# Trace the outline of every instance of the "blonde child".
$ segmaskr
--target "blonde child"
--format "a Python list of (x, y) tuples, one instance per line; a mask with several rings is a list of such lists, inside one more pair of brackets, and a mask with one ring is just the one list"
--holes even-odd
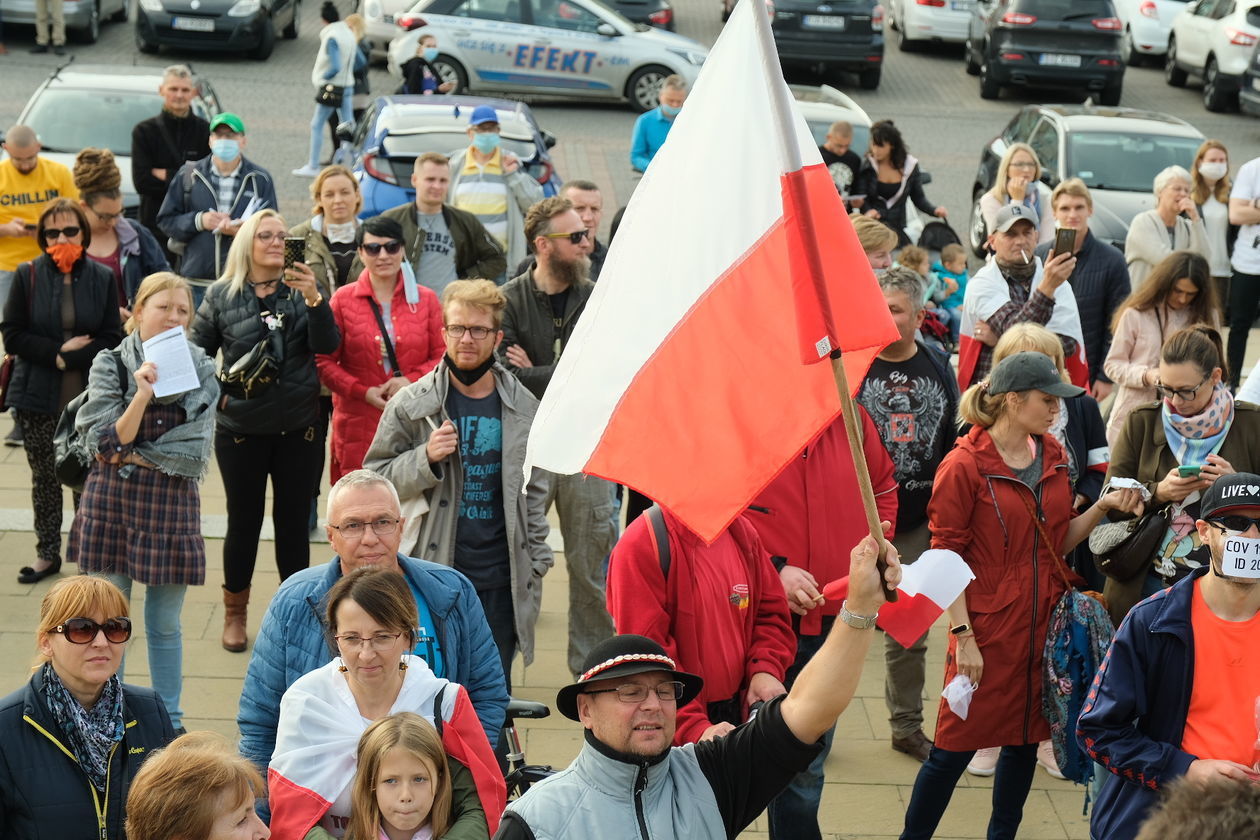
[(967, 257), (963, 246), (956, 244), (950, 244), (941, 249), (941, 261), (932, 266), (933, 271), (948, 285), (951, 280), (955, 285), (953, 291), (941, 302), (941, 307), (950, 314), (950, 327), (952, 340), (957, 344), (958, 338), (958, 331), (967, 280)]

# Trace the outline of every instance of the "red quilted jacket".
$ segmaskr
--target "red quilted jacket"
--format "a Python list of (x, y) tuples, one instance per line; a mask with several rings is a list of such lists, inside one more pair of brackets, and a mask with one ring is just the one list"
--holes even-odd
[[(318, 378), (333, 392), (333, 404), (330, 482), (336, 482), (343, 474), (360, 468), (382, 413), (364, 400), (367, 389), (388, 381), (388, 358), (380, 328), (371, 307), (373, 291), (366, 269), (356, 281), (337, 290), (329, 302), (343, 340), (335, 353), (317, 355)], [(407, 379), (412, 383), (434, 368), (446, 352), (442, 332), (443, 319), (439, 301), (434, 292), (421, 286), (419, 302), (413, 305), (406, 303), (401, 274), (390, 307), (390, 317), (394, 331), (394, 347), (398, 363)]]

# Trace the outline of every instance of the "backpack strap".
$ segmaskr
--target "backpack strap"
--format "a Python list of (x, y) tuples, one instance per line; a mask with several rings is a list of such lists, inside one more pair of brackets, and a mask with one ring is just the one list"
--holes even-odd
[(649, 533), (656, 550), (664, 580), (668, 580), (671, 563), (671, 556), (668, 532), (661, 508), (654, 504), (646, 510), (644, 514), (648, 520), (651, 527)]
[(443, 736), (444, 720), (442, 711), (444, 695), (447, 685), (443, 685), (434, 698), (433, 713), (433, 724), (440, 738)]
[(126, 398), (128, 391), (128, 371), (121, 357), (121, 348), (115, 348), (110, 351), (114, 357), (120, 381), (120, 390), (123, 398)]

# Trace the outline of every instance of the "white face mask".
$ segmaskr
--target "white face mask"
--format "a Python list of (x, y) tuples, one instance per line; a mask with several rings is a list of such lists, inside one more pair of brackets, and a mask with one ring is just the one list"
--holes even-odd
[(1228, 164), (1225, 162), (1204, 162), (1199, 165), (1199, 173), (1205, 178), (1212, 181), (1217, 181), (1224, 177), (1228, 171)]
[(1222, 545), (1221, 574), (1227, 577), (1254, 579), (1260, 579), (1260, 539), (1226, 534)]

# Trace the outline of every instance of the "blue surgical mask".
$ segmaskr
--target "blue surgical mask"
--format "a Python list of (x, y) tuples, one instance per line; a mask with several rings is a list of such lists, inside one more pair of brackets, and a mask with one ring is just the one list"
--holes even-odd
[(439, 53), (439, 49), (435, 47), (426, 47), (423, 51), (423, 57), (425, 61), (432, 62), (437, 59)]
[(659, 107), (663, 115), (672, 118), (677, 116), (681, 110), (681, 106), (677, 107), (669, 106), (662, 103)]
[(235, 161), (240, 155), (240, 145), (238, 140), (225, 138), (215, 140), (211, 145), (211, 152), (217, 158), (227, 163)]
[(486, 132), (484, 133), (474, 133), (472, 140), (473, 146), (480, 152), (484, 154), (490, 154), (500, 147), (500, 134), (492, 132)]

